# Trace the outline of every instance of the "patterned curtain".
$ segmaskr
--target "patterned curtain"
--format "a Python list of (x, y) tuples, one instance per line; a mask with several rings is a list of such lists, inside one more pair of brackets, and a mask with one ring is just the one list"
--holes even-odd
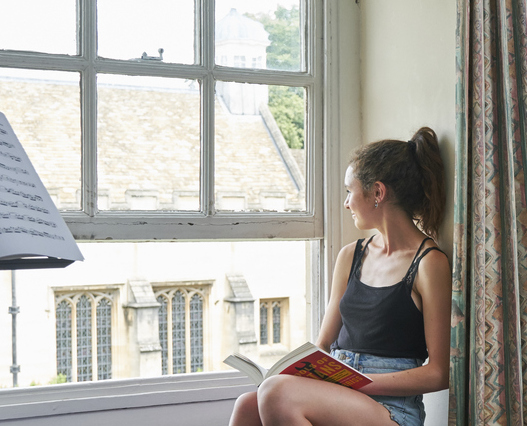
[(526, 0), (458, 0), (457, 51), (457, 118), (454, 259), (454, 283), (451, 352), (451, 377), (449, 425), (527, 425), (527, 328), (527, 218), (526, 189), (527, 173), (523, 172), (527, 161), (527, 14)]

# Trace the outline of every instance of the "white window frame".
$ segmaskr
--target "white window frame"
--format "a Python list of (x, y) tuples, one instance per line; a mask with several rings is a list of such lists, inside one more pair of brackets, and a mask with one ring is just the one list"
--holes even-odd
[[(303, 37), (307, 52), (304, 56), (305, 71), (291, 72), (262, 69), (240, 69), (215, 64), (214, 27), (214, 0), (195, 0), (197, 24), (195, 48), (197, 65), (190, 65), (148, 61), (132, 61), (101, 58), (97, 57), (97, 2), (92, 0), (77, 0), (79, 24), (77, 56), (32, 52), (0, 51), (0, 63), (7, 67), (77, 72), (81, 75), (82, 187), (81, 210), (77, 212), (67, 211), (62, 213), (76, 240), (182, 240), (278, 238), (285, 239), (323, 239), (323, 175), (322, 156), (323, 136), (322, 129), (323, 111), (322, 92), (323, 80), (322, 15), (314, 10), (322, 8), (320, 0), (307, 1), (305, 11), (307, 26)], [(200, 212), (126, 211), (100, 211), (97, 207), (97, 73), (194, 79), (201, 81), (201, 192), (200, 196), (201, 208)], [(216, 81), (229, 81), (254, 84), (272, 84), (305, 87), (307, 103), (305, 126), (307, 162), (306, 195), (306, 212), (218, 212), (214, 206), (214, 102)], [(321, 24), (313, 25), (316, 20)]]
[[(299, 229), (311, 228), (317, 250), (313, 250), (313, 287), (306, 290), (307, 303), (311, 319), (308, 334), (312, 339), (317, 335), (331, 283), (328, 272), (332, 269), (341, 246), (351, 235), (344, 236), (344, 225), (346, 221), (342, 207), (342, 177), (347, 164), (347, 155), (353, 146), (360, 143), (360, 64), (358, 60), (360, 27), (360, 11), (355, 2), (314, 0), (318, 14), (323, 15), (316, 36), (315, 48), (319, 52), (320, 64), (324, 68), (323, 115), (319, 104), (317, 112), (309, 111), (317, 120), (309, 122), (317, 128), (317, 143), (314, 151), (308, 155), (309, 183), (319, 196), (315, 201), (308, 190), (308, 211), (312, 208), (318, 214), (313, 221), (300, 215), (301, 226), (295, 224), (296, 217), (289, 214), (282, 220), (266, 217), (256, 223), (263, 224), (263, 228), (270, 229), (279, 224), (293, 229), (290, 234), (296, 236)], [(81, 383), (50, 387), (26, 388), (0, 390), (0, 421), (17, 421), (24, 419), (42, 424), (55, 424), (61, 416), (83, 413), (85, 424), (94, 424), (88, 413), (135, 413), (134, 409), (175, 406), (190, 403), (232, 401), (242, 393), (254, 389), (245, 376), (233, 371), (165, 376), (155, 378), (105, 381), (93, 383)], [(56, 63), (45, 55), (28, 55), (18, 53), (15, 59), (11, 52), (0, 51), (0, 61), (5, 64), (4, 58), (10, 58), (10, 65), (40, 69), (43, 63), (53, 68)], [(92, 233), (88, 224), (93, 218), (82, 221), (74, 215), (65, 215), (74, 233), (92, 239), (104, 232), (105, 227), (98, 224), (96, 232)], [(229, 214), (218, 218), (193, 235), (205, 235), (207, 229), (229, 225)], [(93, 168), (88, 164), (84, 170), (83, 181), (93, 182)], [(148, 223), (148, 228), (171, 224), (154, 216)], [(189, 418), (188, 425), (202, 424), (200, 419), (193, 421)], [(261, 215), (250, 215), (249, 220), (260, 219)], [(319, 230), (322, 225), (322, 207), (324, 217), (322, 237)], [(78, 59), (77, 68), (81, 68), (85, 61)], [(211, 220), (202, 218), (200, 224), (206, 225)], [(316, 161), (324, 154), (323, 166)], [(247, 69), (246, 76), (251, 77), (255, 72)], [(95, 99), (90, 99), (87, 104), (93, 108)], [(114, 221), (106, 226), (111, 227), (118, 220), (108, 217)], [(128, 239), (132, 233), (123, 232)], [(287, 232), (279, 235), (287, 239)], [(128, 221), (135, 220), (130, 214)], [(210, 104), (206, 111), (212, 112)], [(94, 135), (84, 134), (88, 139)], [(167, 419), (173, 423), (173, 416)]]

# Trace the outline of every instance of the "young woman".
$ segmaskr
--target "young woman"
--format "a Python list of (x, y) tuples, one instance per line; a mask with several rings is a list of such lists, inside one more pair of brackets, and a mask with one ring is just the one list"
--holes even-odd
[(442, 219), (445, 201), (443, 170), (436, 134), (429, 128), (421, 128), (410, 141), (385, 140), (367, 145), (355, 152), (345, 175), (347, 195), (344, 205), (351, 213), (357, 228), (362, 230), (377, 229), (372, 237), (359, 240), (344, 247), (337, 258), (329, 304), (322, 325), (317, 345), (370, 376), (373, 382), (357, 391), (333, 384), (295, 376), (275, 376), (263, 382), (257, 392), (244, 394), (237, 400), (231, 419), (230, 426), (273, 425), (365, 426), (372, 425), (423, 425), (425, 415), (421, 394), (448, 388), (451, 290), (451, 272), (447, 258), (434, 242)]

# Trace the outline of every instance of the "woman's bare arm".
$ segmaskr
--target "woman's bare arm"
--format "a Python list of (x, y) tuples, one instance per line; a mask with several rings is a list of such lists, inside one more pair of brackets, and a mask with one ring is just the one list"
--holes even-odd
[(346, 289), (356, 246), (356, 241), (342, 248), (337, 257), (333, 277), (330, 299), (321, 325), (321, 329), (316, 344), (324, 350), (329, 351), (331, 344), (337, 339), (342, 323), (339, 305), (341, 299)]

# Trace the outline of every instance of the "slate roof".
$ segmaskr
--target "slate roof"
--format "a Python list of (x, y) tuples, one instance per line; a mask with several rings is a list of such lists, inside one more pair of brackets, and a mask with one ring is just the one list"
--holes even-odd
[[(158, 208), (175, 209), (174, 193), (198, 193), (200, 177), (200, 109), (199, 92), (195, 90), (134, 89), (130, 87), (102, 86), (98, 94), (98, 182), (101, 193), (109, 195), (109, 209), (128, 209), (126, 192), (130, 190), (152, 192), (157, 198)], [(79, 209), (81, 148), (79, 88), (77, 84), (59, 84), (55, 82), (8, 79), (0, 79), (0, 109), (6, 116), (46, 186), (61, 209)], [(246, 207), (252, 210), (261, 209), (262, 193), (282, 194), (286, 199), (286, 209), (304, 209), (305, 197), (303, 187), (299, 189), (291, 176), (291, 168), (300, 166), (291, 162), (292, 156), (284, 160), (268, 130), (269, 126), (260, 116), (232, 115), (217, 98), (215, 119), (216, 129), (215, 163), (216, 193), (246, 194)]]

